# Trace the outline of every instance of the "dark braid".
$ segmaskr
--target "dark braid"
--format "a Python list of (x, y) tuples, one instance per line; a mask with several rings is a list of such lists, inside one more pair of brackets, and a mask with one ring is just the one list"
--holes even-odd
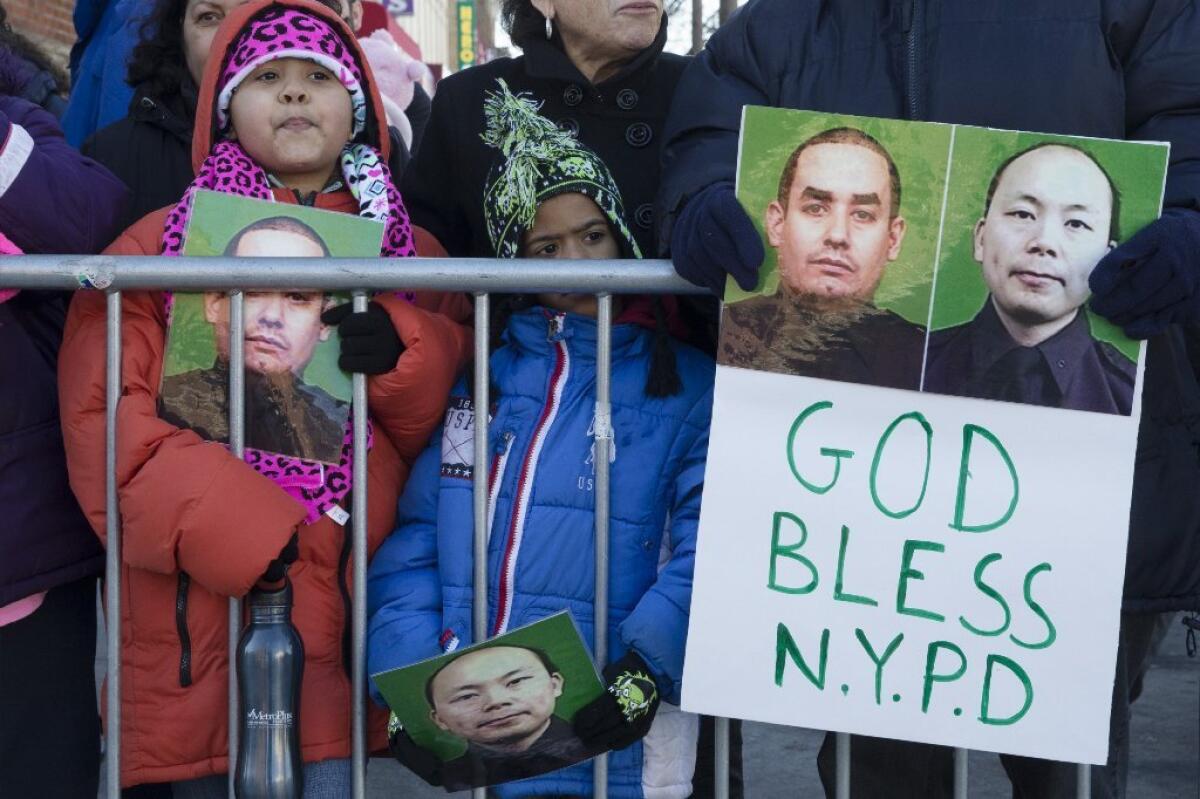
[(655, 296), (653, 300), (653, 309), (655, 317), (655, 324), (650, 365), (644, 390), (646, 396), (654, 398), (663, 398), (676, 395), (682, 390), (682, 383), (678, 373), (675, 353), (671, 344), (662, 297)]

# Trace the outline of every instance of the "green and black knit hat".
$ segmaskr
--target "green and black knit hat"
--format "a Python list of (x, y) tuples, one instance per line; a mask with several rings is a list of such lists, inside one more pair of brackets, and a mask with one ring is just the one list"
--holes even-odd
[(567, 193), (580, 193), (592, 199), (609, 220), (625, 258), (642, 258), (641, 253), (626, 223), (620, 192), (608, 168), (598, 156), (569, 133), (538, 113), (540, 105), (524, 94), (514, 95), (500, 78), (499, 89), (486, 94), (484, 105), (486, 125), (482, 140), (499, 152), (485, 183), (484, 212), (489, 236), (498, 258), (519, 258), (524, 233), (533, 225), (539, 204), (552, 197)]

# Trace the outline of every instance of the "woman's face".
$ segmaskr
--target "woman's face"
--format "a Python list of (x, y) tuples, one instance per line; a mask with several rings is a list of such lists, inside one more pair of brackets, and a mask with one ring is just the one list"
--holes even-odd
[(663, 10), (662, 0), (532, 0), (536, 9), (549, 18), (564, 39), (573, 39), (584, 42), (592, 48), (610, 48), (630, 57), (650, 46), (658, 33)]
[(182, 31), (183, 48), (188, 71), (198, 87), (211, 49), (212, 41), (218, 28), (228, 13), (249, 0), (188, 0), (185, 9)]

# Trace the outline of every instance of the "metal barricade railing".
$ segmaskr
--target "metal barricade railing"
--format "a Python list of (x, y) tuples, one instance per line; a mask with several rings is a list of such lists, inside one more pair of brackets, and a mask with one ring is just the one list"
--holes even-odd
[[(608, 649), (607, 630), (609, 499), (609, 450), (612, 440), (610, 396), (612, 294), (695, 294), (703, 291), (676, 276), (668, 260), (607, 260), (556, 262), (550, 260), (412, 259), (382, 263), (377, 259), (324, 259), (25, 255), (4, 260), (0, 281), (4, 288), (73, 290), (82, 288), (107, 291), (106, 396), (106, 560), (105, 583), (107, 660), (106, 774), (105, 793), (109, 799), (120, 797), (120, 740), (121, 544), (116, 482), (117, 408), (121, 393), (121, 292), (127, 290), (230, 291), (230, 449), (240, 457), (244, 448), (244, 368), (242, 349), (243, 290), (253, 289), (353, 290), (354, 310), (366, 310), (367, 292), (406, 289), (473, 293), (475, 298), (474, 379), (474, 463), (486, 463), (488, 424), (489, 391), (489, 294), (497, 293), (571, 292), (596, 294), (599, 300), (596, 399), (595, 591), (594, 654), (598, 668), (604, 667)], [(352, 389), (353, 447), (352, 558), (352, 796), (359, 799), (366, 796), (366, 707), (367, 407), (365, 375), (354, 374)], [(474, 581), (473, 632), (476, 642), (487, 638), (487, 475), (485, 469), (474, 469)], [(229, 797), (233, 797), (238, 721), (236, 673), (233, 661), (243, 618), (239, 599), (229, 601)], [(717, 799), (728, 799), (730, 772), (729, 719), (716, 719), (714, 734), (714, 792)], [(850, 734), (836, 735), (836, 798), (849, 799), (851, 777)], [(954, 796), (967, 797), (967, 749), (954, 750)], [(594, 760), (594, 797), (607, 797), (607, 758), (601, 755)], [(1077, 797), (1090, 797), (1090, 768), (1078, 766)], [(477, 788), (474, 799), (483, 799), (486, 791)]]

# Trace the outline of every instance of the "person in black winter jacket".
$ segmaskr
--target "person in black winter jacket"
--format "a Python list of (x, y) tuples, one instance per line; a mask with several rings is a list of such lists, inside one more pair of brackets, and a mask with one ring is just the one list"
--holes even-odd
[[(1092, 274), (1093, 308), (1138, 338), (1150, 338), (1132, 508), (1124, 601), (1107, 766), (1093, 768), (1093, 797), (1123, 796), (1128, 759), (1129, 703), (1137, 696), (1158, 611), (1200, 610), (1200, 467), (1194, 452), (1200, 445), (1200, 266), (1194, 259), (1200, 244), (1200, 7), (1188, 0), (1039, 0), (1017, 4), (1004, 0), (751, 0), (710, 41), (682, 78), (666, 134), (663, 181), (658, 198), (658, 243), (681, 275), (720, 294), (729, 275), (742, 286), (754, 286), (763, 257), (762, 241), (732, 192), (742, 106), (759, 105), (1100, 137), (1168, 141), (1171, 147), (1164, 216), (1104, 258)], [(949, 749), (858, 737), (852, 746), (853, 796), (948, 796), (952, 779)], [(1018, 796), (1075, 796), (1075, 766), (1010, 756), (1002, 758)], [(820, 760), (827, 789), (832, 787), (832, 747), (828, 739)]]
[[(68, 485), (57, 401), (56, 363), (69, 296), (61, 292), (7, 290), (0, 286), (0, 504), (6, 511), (0, 530), (0, 739), (0, 794), (7, 796), (96, 796), (99, 764), (99, 719), (95, 702), (96, 578), (104, 566), (104, 552), (81, 512)], [(112, 175), (68, 146), (52, 114), (22, 99), (0, 96), (0, 260), (19, 252), (97, 253), (115, 234), (126, 190)]]
[(645, 251), (652, 242), (653, 200), (658, 183), (663, 127), (674, 90), (689, 58), (664, 52), (668, 23), (657, 0), (658, 11), (650, 20), (617, 13), (608, 18), (608, 2), (593, 4), (605, 8), (603, 20), (585, 17), (584, 4), (547, 0), (506, 0), (502, 15), (513, 41), (524, 53), (516, 58), (500, 58), (451, 75), (439, 82), (425, 139), (400, 187), (413, 222), (431, 232), (451, 256), (488, 257), (495, 255), (485, 225), (482, 193), (494, 153), (480, 138), (485, 126), (483, 97), (502, 78), (514, 93), (527, 93), (542, 104), (539, 112), (574, 134), (609, 166), (624, 198), (634, 236)]

